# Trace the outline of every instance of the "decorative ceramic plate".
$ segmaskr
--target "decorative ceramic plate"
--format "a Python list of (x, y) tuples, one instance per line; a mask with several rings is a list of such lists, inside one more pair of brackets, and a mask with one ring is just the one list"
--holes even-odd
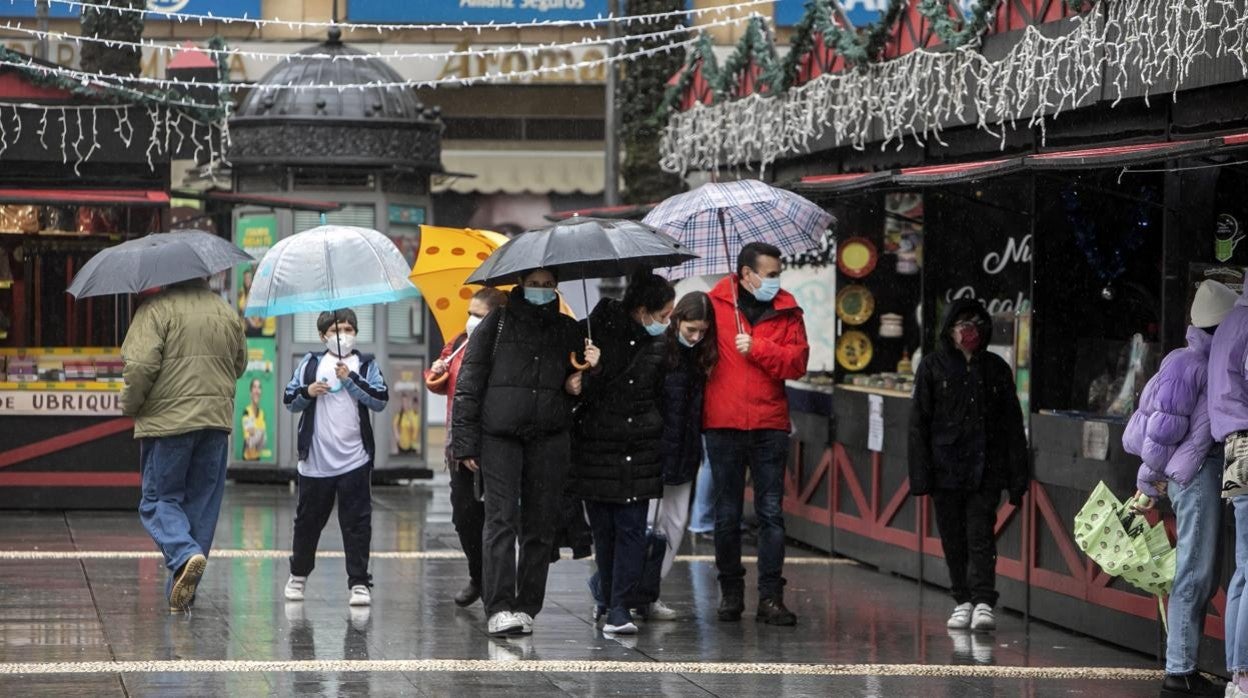
[(870, 364), (873, 354), (873, 346), (866, 334), (856, 330), (846, 332), (838, 339), (835, 353), (838, 363), (845, 369), (849, 371), (859, 371), (864, 369)]
[(837, 264), (842, 273), (854, 279), (864, 278), (872, 272), (876, 266), (878, 259), (878, 252), (874, 243), (865, 238), (855, 236), (838, 245), (837, 254)]
[(868, 289), (863, 286), (854, 284), (847, 286), (838, 292), (836, 299), (836, 314), (844, 322), (849, 325), (856, 326), (861, 325), (872, 316), (874, 309), (874, 298)]

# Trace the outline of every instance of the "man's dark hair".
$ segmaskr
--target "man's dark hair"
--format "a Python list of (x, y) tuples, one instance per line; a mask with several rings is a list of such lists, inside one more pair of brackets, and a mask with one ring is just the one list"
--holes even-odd
[(474, 293), (472, 298), (481, 301), (487, 305), (491, 311), (507, 304), (508, 295), (504, 292), (492, 287), (483, 287)]
[(354, 330), (358, 332), (358, 322), (356, 313), (350, 308), (323, 312), (318, 316), (317, 323), (317, 327), (319, 334), (324, 335), (333, 327), (340, 323), (346, 323)]
[(759, 257), (766, 256), (773, 257), (779, 259), (783, 256), (780, 249), (773, 245), (767, 243), (757, 242), (752, 242), (745, 245), (738, 254), (736, 272), (739, 277), (742, 272), (743, 268), (748, 267), (757, 271), (757, 265)]
[(667, 280), (647, 270), (643, 270), (631, 275), (623, 300), (623, 306), (626, 312), (630, 313), (638, 308), (642, 308), (651, 313), (662, 310), (667, 304), (675, 299), (675, 290)]

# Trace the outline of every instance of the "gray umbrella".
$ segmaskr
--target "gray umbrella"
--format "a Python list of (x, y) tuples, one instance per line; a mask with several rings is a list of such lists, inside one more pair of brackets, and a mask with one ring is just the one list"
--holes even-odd
[(191, 279), (207, 277), (255, 259), (229, 241), (202, 231), (185, 230), (166, 233), (158, 233), (125, 242), (100, 252), (90, 259), (77, 274), (67, 292), (77, 298), (134, 293)]
[(647, 225), (633, 221), (574, 217), (556, 225), (523, 233), (502, 246), (489, 256), (467, 280), (467, 284), (498, 285), (516, 283), (518, 277), (538, 269), (551, 270), (561, 281), (622, 276), (641, 268), (651, 269), (678, 265), (697, 257), (683, 244)]

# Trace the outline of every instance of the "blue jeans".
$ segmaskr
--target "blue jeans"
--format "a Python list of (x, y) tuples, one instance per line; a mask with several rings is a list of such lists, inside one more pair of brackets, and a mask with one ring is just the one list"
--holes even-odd
[(1223, 466), (1223, 455), (1208, 456), (1200, 469), (1185, 488), (1171, 482), (1167, 488), (1176, 517), (1177, 539), (1177, 560), (1174, 584), (1169, 598), (1166, 658), (1166, 672), (1173, 675), (1186, 674), (1196, 670), (1198, 650), (1205, 623), (1206, 608), (1215, 587), (1215, 572), (1222, 521), (1221, 478)]
[(141, 454), (142, 498), (139, 507), (141, 522), (161, 551), (170, 574), (166, 584), (166, 595), (172, 586), (173, 574), (195, 554), (208, 554), (214, 537), (225, 485), (229, 433), (217, 430), (201, 430), (175, 436), (141, 439)]
[(745, 569), (741, 562), (741, 528), (746, 469), (748, 465), (754, 491), (754, 505), (759, 524), (758, 543), (758, 587), (760, 599), (777, 599), (782, 596), (785, 583), (782, 573), (785, 551), (785, 525), (783, 513), (784, 475), (789, 445), (789, 433), (781, 430), (740, 430), (718, 429), (706, 431), (706, 443), (714, 478), (715, 530), (716, 563), (722, 593), (743, 594)]
[(597, 604), (608, 608), (608, 623), (621, 625), (631, 618), (628, 608), (636, 593), (644, 565), (647, 520), (649, 500), (626, 503), (615, 503), (587, 501), (585, 504), (593, 534), (597, 571), (589, 583)]
[(694, 499), (688, 531), (695, 533), (703, 534), (713, 532), (715, 519), (713, 493), (713, 477), (708, 455), (705, 450), (705, 438), (704, 440), (704, 454), (702, 463), (697, 474), (694, 495)]
[(1235, 558), (1236, 568), (1227, 592), (1227, 599), (1224, 617), (1226, 661), (1228, 672), (1248, 672), (1248, 603), (1242, 603), (1248, 582), (1248, 495), (1232, 498), (1235, 520)]

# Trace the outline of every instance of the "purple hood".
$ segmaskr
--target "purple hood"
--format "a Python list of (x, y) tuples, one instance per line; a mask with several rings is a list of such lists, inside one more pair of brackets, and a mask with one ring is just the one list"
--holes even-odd
[(1186, 335), (1189, 346), (1171, 352), (1162, 362), (1158, 372), (1147, 383), (1141, 395), (1139, 407), (1132, 416), (1124, 433), (1123, 444), (1127, 452), (1140, 456), (1143, 462), (1137, 476), (1137, 485), (1142, 492), (1154, 497), (1159, 494), (1153, 484), (1168, 479), (1182, 485), (1187, 485), (1199, 470), (1214, 440), (1210, 429), (1209, 406), (1207, 387), (1209, 376), (1209, 357), (1214, 338), (1201, 328), (1189, 327)]
[(1208, 386), (1211, 431), (1215, 441), (1224, 441), (1228, 435), (1240, 431), (1248, 430), (1248, 376), (1245, 365), (1245, 350), (1248, 346), (1248, 297), (1241, 295), (1235, 306), (1218, 327), (1213, 339), (1213, 345), (1209, 355)]

